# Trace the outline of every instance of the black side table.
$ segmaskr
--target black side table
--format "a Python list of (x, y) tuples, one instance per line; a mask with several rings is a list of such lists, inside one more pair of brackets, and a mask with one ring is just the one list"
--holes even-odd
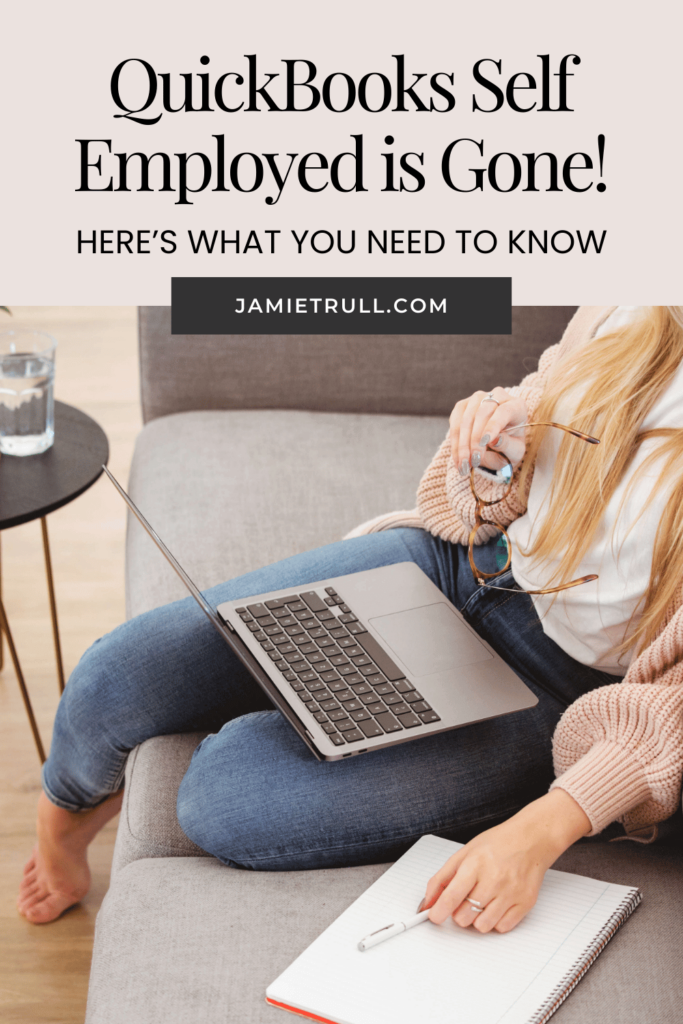
[[(108, 440), (102, 428), (89, 416), (75, 408), (60, 402), (55, 402), (55, 440), (53, 446), (42, 454), (24, 457), (3, 455), (0, 459), (0, 531), (40, 518), (60, 693), (65, 685), (46, 516), (70, 502), (89, 488), (100, 476), (109, 456)], [(45, 754), (2, 599), (0, 576), (0, 668), (2, 668), (2, 638), (4, 634), (19, 684), (40, 759), (45, 762)]]

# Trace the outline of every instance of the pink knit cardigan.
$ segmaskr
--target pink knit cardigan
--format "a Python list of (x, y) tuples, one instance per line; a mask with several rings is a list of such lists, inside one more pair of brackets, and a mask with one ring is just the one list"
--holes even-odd
[[(683, 768), (683, 581), (654, 641), (631, 665), (622, 682), (598, 688), (579, 698), (565, 711), (554, 733), (553, 750), (556, 779), (551, 788), (561, 787), (579, 803), (591, 821), (593, 836), (615, 820), (621, 820), (630, 836), (650, 841), (657, 836), (656, 824), (675, 813), (680, 797)], [(427, 529), (435, 536), (454, 543), (467, 543), (475, 511), (468, 480), (461, 478), (451, 458), (449, 438), (445, 439), (418, 485), (417, 510), (383, 515), (353, 530), (349, 537), (401, 526)], [(543, 352), (537, 369), (509, 392), (525, 399), (532, 420), (549, 376), (566, 352), (589, 340), (614, 307), (581, 307), (569, 324), (561, 341)], [(525, 512), (527, 496), (518, 486), (519, 469), (509, 496), (490, 510), (494, 520), (506, 526)], [(485, 482), (494, 497), (498, 484)], [(484, 527), (477, 539), (481, 543), (487, 538)]]

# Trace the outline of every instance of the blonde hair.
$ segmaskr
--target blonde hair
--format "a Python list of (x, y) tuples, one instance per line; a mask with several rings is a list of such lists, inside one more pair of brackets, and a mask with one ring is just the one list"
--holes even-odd
[[(569, 581), (589, 548), (609, 502), (643, 441), (658, 439), (631, 485), (658, 460), (662, 460), (657, 483), (645, 506), (665, 483), (670, 492), (656, 535), (649, 584), (638, 610), (641, 619), (614, 653), (621, 654), (633, 647), (640, 652), (656, 637), (683, 577), (683, 429), (642, 430), (643, 420), (670, 383), (683, 357), (683, 307), (645, 306), (628, 326), (601, 336), (598, 343), (588, 342), (565, 357), (556, 368), (533, 419), (542, 421), (555, 420), (600, 438), (600, 446), (589, 445), (564, 434), (560, 443), (548, 498), (547, 510), (534, 541), (524, 553), (541, 559), (561, 557), (549, 586)], [(523, 489), (528, 484), (546, 429), (534, 429), (519, 480)], [(573, 406), (571, 414), (563, 410)]]

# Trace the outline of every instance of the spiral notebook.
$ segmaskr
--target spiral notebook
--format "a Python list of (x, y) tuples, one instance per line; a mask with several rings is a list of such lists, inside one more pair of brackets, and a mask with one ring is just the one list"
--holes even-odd
[(427, 881), (458, 848), (459, 844), (430, 835), (422, 838), (382, 876), (288, 967), (266, 991), (267, 1002), (314, 1020), (342, 1024), (444, 1024), (458, 1020), (489, 1024), (545, 1024), (641, 900), (640, 890), (554, 870), (548, 870), (535, 907), (512, 932), (480, 934), (473, 929), (460, 929), (450, 920), (440, 927), (427, 922), (361, 953), (356, 947), (360, 939), (378, 928), (415, 913)]

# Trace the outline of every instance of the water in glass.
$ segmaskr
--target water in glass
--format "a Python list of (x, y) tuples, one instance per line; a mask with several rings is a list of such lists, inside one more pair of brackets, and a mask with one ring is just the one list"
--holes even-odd
[(54, 341), (49, 336), (35, 332), (11, 331), (0, 336), (0, 452), (8, 455), (23, 456), (41, 453), (54, 443)]

